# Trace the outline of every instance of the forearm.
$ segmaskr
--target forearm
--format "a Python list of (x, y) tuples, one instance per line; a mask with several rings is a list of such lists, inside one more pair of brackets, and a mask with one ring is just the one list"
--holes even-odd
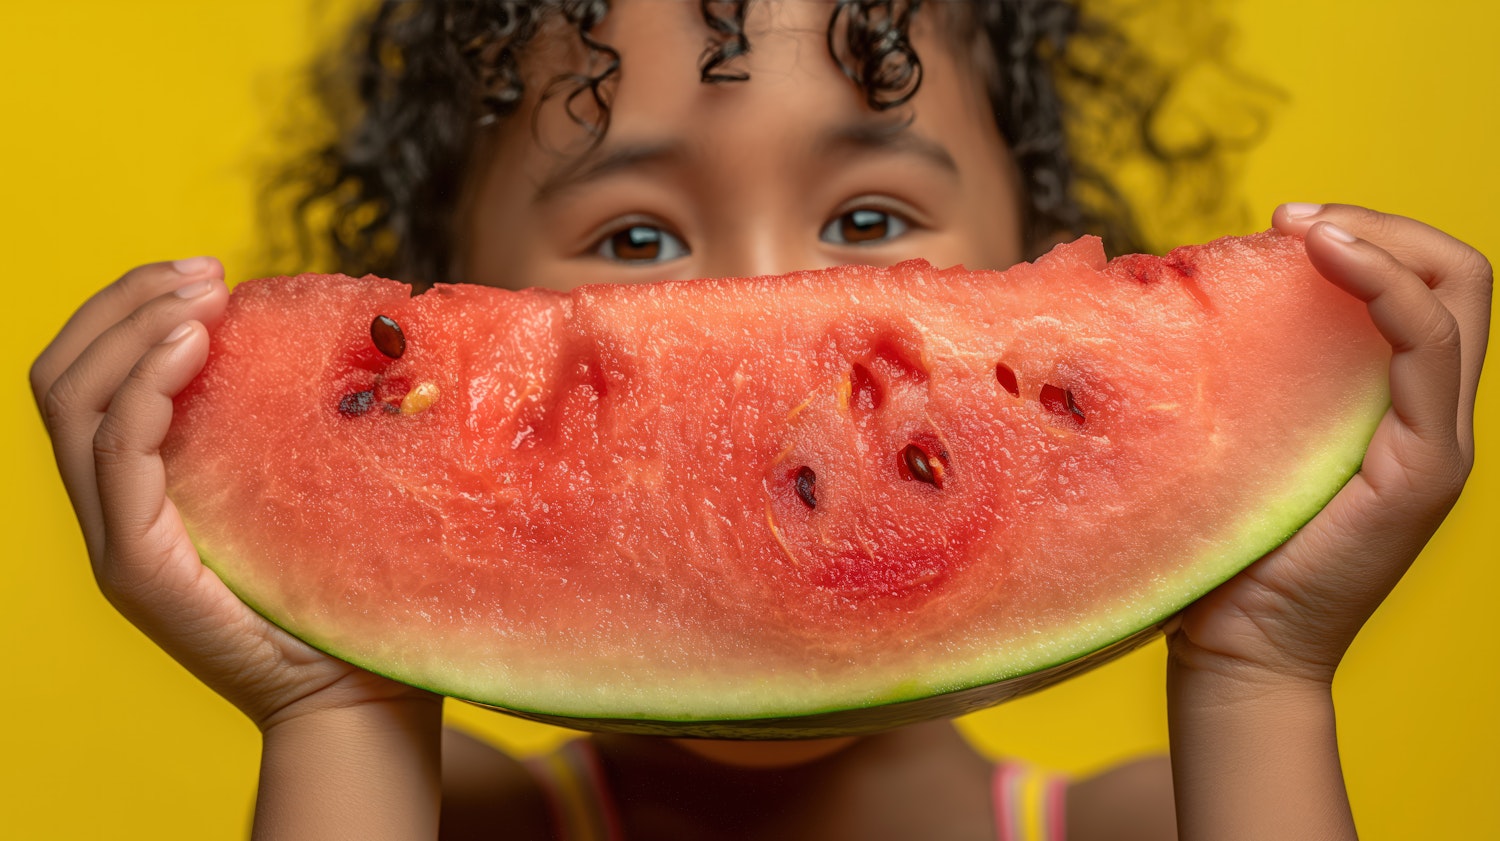
[(253, 837), (257, 841), (280, 839), (431, 839), (437, 837), (440, 790), (440, 754), (441, 702), (436, 699), (366, 704), (345, 709), (323, 711), (280, 722), (265, 731)]
[(1171, 750), (1180, 839), (1224, 841), (1295, 838), (1310, 841), (1357, 838), (1339, 761), (1332, 696), (1328, 685), (1291, 679), (1270, 685), (1253, 686), (1224, 677), (1173, 666), (1168, 675)]

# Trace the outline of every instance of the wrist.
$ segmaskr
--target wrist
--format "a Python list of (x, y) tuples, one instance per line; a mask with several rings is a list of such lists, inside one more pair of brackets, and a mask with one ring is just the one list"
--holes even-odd
[(358, 697), (346, 699), (308, 697), (282, 708), (273, 714), (255, 721), (265, 743), (273, 738), (304, 737), (316, 734), (356, 733), (373, 728), (407, 730), (422, 727), (434, 717), (441, 718), (442, 697), (420, 690), (411, 690), (381, 698)]
[(1169, 714), (1201, 720), (1220, 720), (1227, 726), (1252, 725), (1257, 726), (1313, 720), (1331, 726), (1333, 706), (1331, 682), (1294, 673), (1288, 673), (1256, 667), (1242, 667), (1230, 669), (1200, 669), (1169, 663), (1167, 677)]
[(334, 662), (333, 674), (317, 673), (304, 676), (296, 675), (284, 686), (277, 686), (274, 678), (267, 681), (276, 691), (268, 690), (244, 703), (231, 698), (251, 719), (263, 735), (294, 720), (306, 718), (331, 724), (354, 724), (362, 719), (351, 711), (363, 708), (388, 711), (385, 715), (423, 715), (441, 709), (442, 697), (345, 664)]
[(1175, 681), (1202, 691), (1206, 697), (1303, 697), (1329, 694), (1340, 656), (1299, 656), (1300, 649), (1314, 651), (1323, 648), (1309, 641), (1304, 645), (1275, 645), (1257, 638), (1253, 627), (1240, 628), (1238, 633), (1225, 634), (1221, 628), (1202, 629), (1193, 621), (1197, 617), (1184, 614), (1167, 624), (1168, 675)]
[(1251, 704), (1305, 704), (1331, 702), (1332, 673), (1313, 669), (1287, 669), (1250, 662), (1199, 657), (1182, 657), (1169, 645), (1167, 672), (1169, 691), (1174, 698), (1192, 697), (1196, 704), (1227, 708)]
[(429, 737), (438, 740), (441, 730), (441, 696), (407, 697), (365, 702), (359, 704), (298, 711), (288, 710), (262, 725), (262, 743), (265, 748), (275, 745), (326, 742), (346, 742), (390, 746), (405, 741), (418, 742)]

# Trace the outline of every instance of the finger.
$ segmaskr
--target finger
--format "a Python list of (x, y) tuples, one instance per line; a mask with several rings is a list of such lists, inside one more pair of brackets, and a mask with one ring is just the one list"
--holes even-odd
[(1365, 240), (1380, 246), (1434, 289), (1458, 321), (1463, 352), (1460, 421), (1463, 437), (1472, 436), (1472, 416), (1480, 372), (1487, 345), (1494, 273), (1491, 264), (1480, 252), (1448, 234), (1416, 220), (1350, 205), (1320, 205), (1290, 204), (1277, 207), (1272, 223), (1280, 230), (1305, 236), (1318, 222), (1331, 222)]
[(201, 279), (149, 301), (93, 339), (66, 370), (51, 383), (42, 403), (59, 470), (90, 545), (103, 525), (99, 519), (92, 444), (95, 433), (119, 386), (139, 359), (176, 326), (190, 319), (208, 323), (216, 322), (223, 312), (229, 295), (221, 280), (209, 277)]
[(149, 299), (92, 337), (88, 344), (74, 353), (72, 363), (52, 380), (42, 401), (44, 415), (51, 427), (65, 419), (68, 413), (103, 412), (122, 380), (143, 353), (160, 341), (176, 326), (190, 319), (213, 324), (222, 313), (227, 299), (227, 289), (220, 279), (203, 278), (165, 294)]
[(172, 422), (174, 396), (188, 385), (206, 361), (208, 350), (207, 330), (200, 324), (189, 320), (140, 357), (119, 388), (94, 437), (92, 447), (96, 469), (97, 492), (104, 531), (109, 535), (107, 551), (94, 554), (100, 581), (108, 594), (128, 593), (147, 580), (155, 586), (172, 585), (162, 575), (198, 574), (195, 569), (188, 569), (187, 556), (191, 554), (192, 568), (199, 564), (179, 518), (166, 497), (166, 479), (160, 449)]
[(1474, 276), (1487, 273), (1487, 264), (1483, 255), (1463, 242), (1432, 226), (1411, 218), (1377, 211), (1360, 206), (1335, 204), (1318, 205), (1294, 203), (1281, 205), (1273, 214), (1273, 225), (1279, 230), (1304, 236), (1318, 222), (1330, 222), (1362, 238), (1376, 243), (1409, 268), (1431, 287), (1473, 285)]
[(1326, 278), (1366, 303), (1373, 323), (1393, 349), (1390, 371), (1392, 409), (1398, 419), (1422, 440), (1452, 452), (1458, 433), (1455, 420), (1458, 411), (1461, 351), (1460, 328), (1454, 316), (1422, 279), (1388, 252), (1330, 222), (1318, 222), (1306, 234), (1307, 253), (1314, 266)]
[(179, 288), (207, 279), (223, 281), (223, 266), (211, 256), (144, 265), (133, 269), (95, 294), (70, 317), (56, 337), (34, 362), (29, 376), (36, 404), (45, 412), (44, 399), (52, 384), (96, 337), (150, 300)]

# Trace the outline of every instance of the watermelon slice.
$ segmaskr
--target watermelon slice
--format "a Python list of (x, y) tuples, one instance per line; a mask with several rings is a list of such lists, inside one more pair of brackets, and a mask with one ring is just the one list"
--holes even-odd
[(200, 378), (181, 395), (165, 450), (170, 489), (205, 563), (258, 612), (322, 650), (416, 686), (573, 727), (716, 737), (803, 737), (867, 731), (983, 707), (1103, 662), (1145, 641), (1172, 614), (1277, 545), (1313, 516), (1355, 471), (1385, 405), (1388, 351), (1361, 304), (1317, 276), (1297, 239), (1270, 233), (1109, 262), (1091, 237), (1003, 273), (939, 269), (917, 260), (886, 269), (850, 267), (772, 277), (580, 288), (569, 294), (444, 285), (416, 297), (395, 281), (309, 275), (241, 284)]

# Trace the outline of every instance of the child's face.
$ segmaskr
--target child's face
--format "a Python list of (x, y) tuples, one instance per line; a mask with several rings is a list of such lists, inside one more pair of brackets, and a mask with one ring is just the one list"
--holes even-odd
[(622, 62), (609, 131), (596, 148), (563, 111), (563, 94), (538, 105), (547, 80), (582, 67), (571, 30), (537, 41), (526, 66), (529, 102), (486, 141), (460, 224), (461, 277), (473, 283), (566, 289), (585, 283), (769, 274), (848, 263), (887, 264), (914, 257), (975, 268), (1002, 268), (1022, 259), (1018, 175), (991, 116), (982, 80), (929, 7), (913, 23), (912, 38), (924, 70), (920, 91), (908, 105), (883, 114), (870, 110), (830, 57), (825, 39), (832, 3), (800, 0), (751, 4), (747, 27), (752, 51), (729, 66), (750, 73), (749, 82), (701, 84), (697, 67), (709, 35), (695, 4), (676, 0), (621, 0), (594, 35), (620, 52)]

